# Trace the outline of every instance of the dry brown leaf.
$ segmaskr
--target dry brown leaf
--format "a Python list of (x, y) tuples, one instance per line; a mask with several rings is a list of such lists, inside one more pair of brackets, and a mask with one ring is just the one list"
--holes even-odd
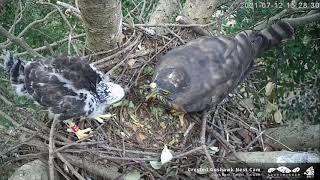
[(146, 138), (146, 136), (142, 133), (140, 132), (136, 134), (136, 139), (139, 144), (143, 144), (143, 142)]
[(128, 64), (130, 68), (134, 68), (133, 67), (136, 61), (136, 59), (130, 59), (127, 61), (127, 65)]
[(136, 132), (138, 128), (135, 124), (132, 124), (130, 125), (133, 131)]
[(238, 130), (239, 135), (243, 138), (243, 141), (247, 144), (251, 142), (252, 141), (252, 137), (249, 135), (251, 135), (250, 131), (249, 131), (245, 129), (240, 129), (242, 130)]
[(165, 122), (160, 122), (160, 126), (163, 130), (166, 129), (167, 126)]

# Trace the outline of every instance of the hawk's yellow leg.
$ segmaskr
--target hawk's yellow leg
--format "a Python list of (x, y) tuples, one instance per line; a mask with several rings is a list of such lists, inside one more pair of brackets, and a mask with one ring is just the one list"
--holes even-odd
[(172, 115), (178, 117), (180, 122), (181, 127), (184, 129), (186, 129), (186, 124), (187, 124), (185, 119), (184, 117), (186, 113), (181, 111), (175, 110), (177, 109), (173, 109), (170, 111)]
[(95, 120), (96, 120), (100, 123), (102, 124), (104, 121), (105, 120), (111, 119), (110, 118), (115, 116), (115, 114), (112, 114), (108, 113), (106, 114), (100, 115), (96, 117), (95, 116)]

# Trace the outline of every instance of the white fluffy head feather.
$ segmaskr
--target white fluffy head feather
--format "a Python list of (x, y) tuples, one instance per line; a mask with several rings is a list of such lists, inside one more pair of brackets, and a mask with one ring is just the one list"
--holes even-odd
[(109, 93), (107, 99), (107, 104), (111, 105), (112, 104), (118, 101), (119, 101), (123, 98), (125, 94), (124, 90), (120, 85), (109, 82), (107, 83), (106, 83), (108, 87), (108, 91)]

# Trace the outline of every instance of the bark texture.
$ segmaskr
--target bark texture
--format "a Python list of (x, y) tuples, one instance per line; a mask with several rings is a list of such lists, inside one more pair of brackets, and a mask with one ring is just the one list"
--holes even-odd
[[(302, 125), (290, 126), (285, 126), (276, 128), (272, 128), (265, 131), (265, 135), (266, 134), (276, 139), (290, 148), (294, 150), (304, 150), (308, 148), (314, 148), (319, 149), (320, 147), (320, 124), (314, 125), (306, 125), (300, 124)], [(267, 143), (274, 148), (279, 149), (284, 149), (284, 147), (280, 144), (273, 141), (269, 139), (267, 139)]]
[(118, 170), (119, 170), (117, 167), (113, 166), (97, 166), (97, 161), (95, 161), (95, 163), (93, 163), (91, 158), (85, 157), (81, 158), (77, 156), (75, 156), (65, 153), (66, 154), (62, 154), (66, 159), (67, 161), (76, 166), (79, 167), (83, 168), (86, 171), (91, 173), (102, 177), (105, 179), (122, 179), (123, 174), (119, 173)]
[(218, 0), (186, 0), (185, 4), (183, 8), (183, 14), (187, 16), (198, 23), (204, 24), (209, 23), (213, 15), (218, 4)]
[[(153, 24), (151, 25), (159, 24), (163, 24), (171, 22), (174, 22), (174, 17), (179, 13), (178, 8), (179, 10), (179, 5), (177, 1), (178, 0), (159, 0), (159, 1), (155, 9), (151, 15), (150, 16), (148, 25), (149, 24)], [(156, 27), (151, 29), (157, 30), (156, 31), (157, 33), (161, 35), (165, 34), (165, 28), (161, 27), (162, 28)]]
[(117, 43), (121, 43), (122, 39), (122, 21), (121, 0), (79, 0), (78, 3), (79, 8), (83, 20), (87, 35), (87, 47), (89, 51), (94, 52), (105, 51), (116, 47)]
[[(13, 175), (8, 179), (10, 180), (49, 180), (48, 165), (45, 163), (39, 160), (35, 160), (25, 164), (16, 170)], [(55, 173), (54, 180), (63, 180), (63, 178), (59, 176), (59, 175), (56, 170)]]

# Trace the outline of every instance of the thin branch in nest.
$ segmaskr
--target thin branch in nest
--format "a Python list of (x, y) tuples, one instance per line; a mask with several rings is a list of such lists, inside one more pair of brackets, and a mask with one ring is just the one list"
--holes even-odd
[(177, 159), (182, 158), (190, 154), (198, 153), (198, 152), (203, 150), (203, 147), (199, 146), (201, 147), (197, 147), (185, 152), (177, 154), (173, 157), (173, 159)]
[(55, 127), (58, 121), (55, 117), (54, 120), (53, 120), (50, 132), (49, 141), (49, 157), (48, 162), (49, 170), (49, 174), (50, 180), (54, 180), (54, 147), (55, 149), (54, 142), (54, 135)]
[(133, 51), (133, 47), (128, 53), (125, 58), (122, 59), (124, 60), (122, 60), (117, 64), (110, 69), (105, 75), (109, 75), (113, 73), (114, 71), (115, 70), (119, 68), (124, 62), (128, 60), (129, 54)]
[(116, 62), (112, 62), (111, 60), (111, 63), (104, 63), (114, 58), (117, 57), (123, 53), (127, 52), (129, 51), (139, 43), (141, 39), (142, 35), (140, 34), (132, 43), (123, 49), (119, 51), (116, 53), (104, 58), (94, 62), (95, 63), (91, 63), (94, 65), (98, 67), (99, 68), (103, 68), (115, 63), (118, 63)]
[[(158, 51), (143, 65), (139, 71), (135, 81), (135, 84), (137, 84), (139, 79), (140, 75), (148, 63), (152, 61), (153, 59), (157, 57), (157, 55), (163, 51), (174, 39), (172, 39), (168, 42)], [(156, 48), (157, 50), (157, 47)]]
[[(258, 134), (259, 135), (255, 137), (244, 149), (249, 149), (253, 144), (259, 140), (262, 136), (264, 132), (262, 132)], [(263, 150), (264, 152), (264, 147)]]
[(184, 136), (183, 142), (182, 143), (183, 148), (184, 147), (186, 143), (191, 131), (193, 128), (195, 124), (193, 121), (192, 123), (190, 123), (189, 127), (188, 127), (183, 136)]
[[(14, 127), (23, 131), (32, 135), (34, 135), (34, 134), (43, 139), (47, 141), (49, 141), (49, 140), (48, 136), (41, 133), (40, 130), (34, 131), (27, 128), (21, 125), (24, 125), (22, 124), (21, 124), (16, 121), (8, 115), (2, 111), (0, 109), (0, 115), (2, 116), (11, 122), (11, 125), (12, 123)], [(66, 145), (68, 143), (57, 141), (56, 140), (56, 144), (62, 145)]]
[[(207, 122), (208, 116), (209, 114), (207, 110), (205, 110), (202, 114), (202, 124), (201, 128), (200, 141), (202, 149), (206, 156), (212, 169), (215, 169), (215, 166), (211, 157), (208, 151), (208, 148), (206, 144), (206, 138), (205, 138), (207, 126)], [(215, 171), (213, 171), (213, 175), (214, 179), (218, 179), (218, 177)]]
[(82, 176), (80, 175), (68, 161), (58, 152), (56, 154), (59, 159), (64, 163), (65, 163), (67, 167), (71, 170), (72, 174), (76, 176), (79, 180), (87, 180)]
[(200, 141), (201, 145), (205, 145), (206, 141), (205, 143), (206, 139), (205, 136), (206, 132), (207, 122), (208, 115), (208, 111), (205, 110), (202, 114), (202, 124), (201, 128)]
[(179, 39), (179, 40), (182, 44), (186, 44), (186, 43), (181, 37), (168, 27), (166, 29), (174, 36)]
[(190, 27), (192, 30), (200, 35), (207, 36), (211, 36), (211, 33), (207, 30), (206, 30), (202, 27), (206, 27), (211, 25), (215, 23), (210, 23), (203, 26), (202, 25), (194, 26), (196, 25), (193, 20), (192, 20), (185, 16), (180, 15), (176, 17), (176, 22), (180, 23), (180, 25), (185, 25), (183, 26), (179, 26), (182, 27)]
[(135, 27), (206, 27), (211, 25), (215, 23), (216, 22), (211, 22), (213, 23), (203, 24), (194, 24), (196, 23), (188, 24), (173, 24), (167, 23), (169, 24), (134, 24)]
[(19, 139), (20, 141), (19, 143), (11, 147), (4, 152), (0, 154), (2, 155), (4, 154), (8, 154), (12, 151), (17, 149), (25, 144), (36, 136), (36, 133), (35, 133), (29, 137), (25, 139), (21, 140), (22, 138), (20, 137), (24, 137), (27, 135), (25, 134), (21, 134)]
[(125, 149), (126, 151), (125, 142), (124, 138), (126, 138), (124, 136), (120, 137), (122, 138), (122, 156), (125, 157), (126, 156), (126, 152)]
[(166, 178), (162, 176), (156, 171), (151, 168), (149, 168), (147, 164), (144, 162), (139, 163), (148, 171), (150, 172), (157, 177), (163, 180), (167, 179)]
[[(230, 115), (230, 120), (232, 120), (239, 123), (241, 125), (246, 129), (254, 133), (261, 133), (258, 129), (251, 126), (245, 122), (239, 117), (235, 114), (234, 114), (223, 108), (221, 109), (225, 110), (223, 111)], [(270, 136), (266, 134), (264, 134), (265, 136), (278, 143), (284, 147), (288, 149), (286, 150), (293, 151), (291, 148), (281, 142)]]

